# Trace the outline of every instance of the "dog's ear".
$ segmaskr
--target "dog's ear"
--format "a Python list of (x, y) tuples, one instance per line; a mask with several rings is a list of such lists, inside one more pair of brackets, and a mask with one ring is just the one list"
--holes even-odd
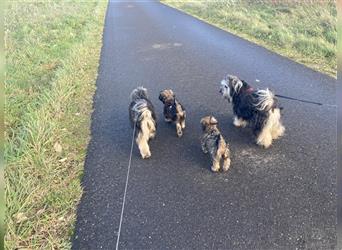
[(205, 117), (201, 119), (200, 122), (202, 130), (205, 131), (207, 126), (208, 126), (207, 122), (207, 118), (206, 120), (207, 117)]
[(160, 91), (159, 100), (163, 102), (164, 104), (165, 102), (165, 95), (164, 91)]
[(215, 117), (211, 116), (210, 115), (209, 123), (212, 125), (217, 125), (218, 123), (218, 122)]
[(169, 93), (171, 95), (172, 99), (172, 103), (175, 104), (176, 99), (175, 98), (175, 94), (170, 88)]
[(234, 92), (239, 92), (239, 91), (243, 85), (243, 82), (236, 76), (231, 75), (227, 75), (227, 79), (228, 79), (229, 86), (234, 87), (232, 88), (236, 91)]
[(205, 118), (203, 118), (200, 120), (200, 124), (204, 125), (205, 123)]

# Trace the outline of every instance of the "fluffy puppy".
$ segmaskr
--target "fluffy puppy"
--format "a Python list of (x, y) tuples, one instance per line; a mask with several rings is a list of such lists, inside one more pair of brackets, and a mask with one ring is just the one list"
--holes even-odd
[(174, 93), (171, 89), (167, 89), (160, 92), (159, 98), (162, 102), (164, 105), (163, 113), (166, 122), (172, 122), (176, 124), (176, 129), (178, 137), (181, 137), (183, 133), (183, 129), (185, 128), (185, 123), (186, 113), (185, 109), (182, 105), (175, 97)]
[(230, 152), (228, 143), (226, 143), (217, 126), (218, 122), (213, 116), (207, 116), (202, 118), (200, 122), (202, 127), (203, 133), (201, 140), (202, 151), (205, 153), (209, 152), (212, 159), (212, 163), (211, 170), (216, 173), (220, 168), (220, 162), (223, 157), (223, 165), (222, 167), (223, 171), (227, 171), (229, 169), (231, 161), (230, 158)]
[(139, 148), (140, 152), (142, 158), (149, 158), (151, 155), (150, 149), (148, 144), (149, 140), (155, 137), (156, 131), (156, 117), (155, 113), (154, 108), (151, 102), (148, 98), (146, 89), (142, 87), (138, 87), (132, 91), (130, 96), (131, 100), (129, 107), (129, 114), (131, 125), (136, 128), (135, 137), (136, 135), (136, 142)]
[(226, 78), (221, 81), (220, 92), (225, 99), (232, 103), (234, 116), (233, 124), (237, 127), (244, 127), (247, 125), (251, 126), (256, 137), (256, 143), (267, 149), (272, 143), (273, 139), (277, 139), (284, 134), (285, 129), (281, 121), (281, 115), (280, 111), (281, 109), (275, 96), (269, 89), (263, 90), (255, 90), (246, 82), (233, 75), (227, 75)]

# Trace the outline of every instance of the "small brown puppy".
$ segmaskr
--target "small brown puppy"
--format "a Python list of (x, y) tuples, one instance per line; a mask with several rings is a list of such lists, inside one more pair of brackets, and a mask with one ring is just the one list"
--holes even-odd
[(202, 126), (203, 134), (201, 140), (202, 151), (205, 153), (210, 153), (212, 160), (213, 164), (210, 169), (214, 172), (219, 171), (220, 167), (220, 162), (223, 157), (223, 168), (222, 166), (223, 171), (227, 171), (229, 169), (231, 161), (230, 158), (230, 152), (228, 143), (226, 143), (217, 126), (218, 122), (213, 116), (207, 116), (202, 118), (200, 122)]
[(183, 129), (185, 128), (185, 123), (186, 113), (185, 109), (181, 104), (175, 97), (174, 93), (171, 89), (167, 89), (160, 92), (159, 99), (163, 102), (164, 106), (164, 110), (163, 111), (166, 123), (167, 122), (173, 122), (176, 124), (176, 128), (178, 137), (181, 137), (183, 133)]

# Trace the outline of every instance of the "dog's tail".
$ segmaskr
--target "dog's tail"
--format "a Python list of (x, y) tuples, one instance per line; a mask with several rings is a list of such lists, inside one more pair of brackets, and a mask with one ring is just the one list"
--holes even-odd
[(256, 92), (257, 98), (257, 100), (255, 104), (253, 105), (260, 111), (268, 111), (274, 107), (276, 103), (275, 96), (273, 92), (271, 92), (268, 88), (265, 90), (259, 90)]
[(147, 89), (141, 86), (139, 87), (138, 87), (131, 92), (130, 97), (132, 101), (134, 101), (138, 99), (147, 99)]

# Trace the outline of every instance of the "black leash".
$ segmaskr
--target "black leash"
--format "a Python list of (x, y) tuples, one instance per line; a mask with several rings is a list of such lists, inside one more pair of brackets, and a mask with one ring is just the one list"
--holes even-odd
[(316, 102), (305, 100), (294, 98), (281, 95), (275, 94), (276, 97), (277, 95), (277, 97), (291, 100), (295, 100), (301, 102), (313, 104), (320, 105), (320, 106), (324, 105), (331, 106), (336, 106), (334, 105), (330, 105), (317, 102)]
[[(316, 104), (314, 105), (324, 106), (337, 107), (337, 105), (329, 104), (325, 104), (317, 102), (311, 101), (300, 99), (290, 97), (281, 95), (275, 94), (275, 96), (281, 98), (286, 99), (293, 100), (305, 103)], [(250, 86), (251, 90), (255, 90), (251, 87)]]

